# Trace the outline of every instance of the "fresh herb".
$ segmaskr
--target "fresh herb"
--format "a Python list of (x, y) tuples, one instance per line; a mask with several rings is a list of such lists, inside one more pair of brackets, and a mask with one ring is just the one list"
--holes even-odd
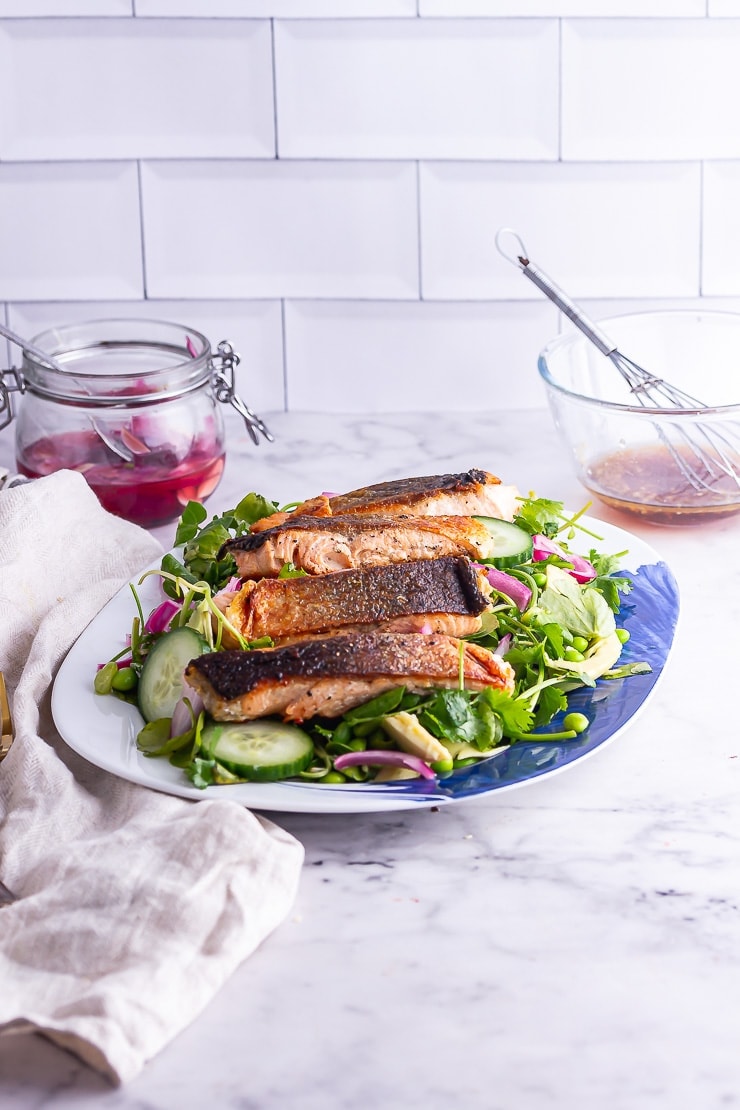
[(214, 592), (224, 587), (236, 573), (236, 563), (229, 553), (221, 555), (222, 546), (229, 540), (246, 534), (256, 521), (270, 515), (278, 510), (278, 504), (252, 491), (242, 499), (237, 506), (206, 522), (207, 512), (200, 502), (189, 501), (184, 510), (175, 535), (175, 546), (183, 546), (183, 555), (181, 564), (174, 556), (167, 555), (163, 558), (162, 569), (175, 576), (192, 582), (201, 581), (207, 583)]

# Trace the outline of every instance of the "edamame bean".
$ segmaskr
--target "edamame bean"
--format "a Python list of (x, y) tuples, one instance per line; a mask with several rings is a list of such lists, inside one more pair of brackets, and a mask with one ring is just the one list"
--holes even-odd
[(136, 673), (131, 667), (125, 667), (117, 670), (117, 673), (113, 676), (111, 685), (114, 690), (121, 692), (129, 692), (136, 687), (138, 680)]
[(572, 731), (578, 734), (584, 732), (588, 727), (590, 722), (584, 714), (577, 712), (573, 712), (566, 715), (563, 721), (563, 727), (565, 730)]

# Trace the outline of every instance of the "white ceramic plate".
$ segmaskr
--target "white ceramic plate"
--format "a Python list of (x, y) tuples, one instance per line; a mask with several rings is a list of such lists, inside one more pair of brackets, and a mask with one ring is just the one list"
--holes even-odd
[[(591, 518), (587, 525), (604, 538), (599, 546), (604, 552), (628, 550), (624, 571), (633, 578), (634, 589), (626, 598), (618, 622), (631, 632), (622, 660), (644, 660), (651, 664), (652, 674), (621, 680), (599, 681), (594, 689), (579, 690), (570, 697), (570, 708), (586, 713), (591, 722), (589, 729), (575, 740), (564, 742), (531, 742), (515, 744), (502, 753), (439, 780), (412, 780), (384, 785), (362, 784), (323, 785), (290, 780), (273, 784), (238, 784), (197, 789), (167, 759), (146, 757), (136, 749), (135, 737), (144, 722), (135, 708), (115, 698), (95, 695), (92, 685), (97, 666), (121, 649), (135, 613), (133, 596), (128, 585), (116, 595), (84, 631), (63, 662), (53, 688), (52, 711), (57, 728), (67, 744), (91, 763), (122, 778), (162, 792), (193, 799), (228, 798), (256, 810), (315, 813), (361, 813), (400, 810), (447, 804), (497, 790), (510, 789), (560, 771), (618, 736), (650, 698), (667, 660), (673, 640), (679, 608), (678, 588), (671, 572), (649, 545), (619, 528)], [(138, 590), (145, 613), (162, 600), (157, 576), (150, 576)]]

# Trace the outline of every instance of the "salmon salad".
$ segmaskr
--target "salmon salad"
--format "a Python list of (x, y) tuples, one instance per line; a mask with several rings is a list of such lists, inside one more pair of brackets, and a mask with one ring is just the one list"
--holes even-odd
[(285, 507), (253, 491), (232, 509), (209, 519), (202, 504), (191, 501), (183, 511), (174, 548), (160, 563), (162, 602), (145, 614), (132, 585), (137, 610), (119, 651), (99, 667), (93, 679), (96, 694), (121, 698), (135, 705), (143, 719), (136, 744), (145, 757), (169, 759), (196, 787), (298, 779), (325, 787), (448, 777), (521, 741), (573, 740), (590, 727), (586, 715), (568, 711), (568, 694), (578, 687), (647, 673), (647, 664), (620, 662), (627, 635), (617, 622), (631, 579), (619, 570), (622, 553), (600, 553), (597, 534), (559, 501), (522, 495), (490, 472), (475, 467), (465, 472), (387, 480), (343, 493), (324, 492)]

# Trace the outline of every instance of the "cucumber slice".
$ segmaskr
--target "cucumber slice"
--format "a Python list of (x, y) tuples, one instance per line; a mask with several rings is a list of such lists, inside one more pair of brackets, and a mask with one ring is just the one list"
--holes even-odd
[(254, 781), (274, 781), (289, 778), (298, 774), (309, 766), (313, 759), (314, 749), (312, 739), (298, 727), (269, 719), (259, 719), (250, 721), (229, 723), (208, 722), (202, 730), (202, 743), (210, 756), (241, 777)]
[(515, 524), (496, 518), (476, 515), (475, 519), (485, 526), (493, 541), (493, 554), (485, 561), (500, 569), (518, 566), (531, 559), (533, 551), (533, 542), (530, 534)]
[(156, 642), (146, 658), (139, 680), (137, 698), (140, 711), (147, 722), (171, 716), (183, 692), (183, 672), (190, 660), (209, 651), (208, 644), (202, 636), (192, 629), (184, 627), (165, 634)]

